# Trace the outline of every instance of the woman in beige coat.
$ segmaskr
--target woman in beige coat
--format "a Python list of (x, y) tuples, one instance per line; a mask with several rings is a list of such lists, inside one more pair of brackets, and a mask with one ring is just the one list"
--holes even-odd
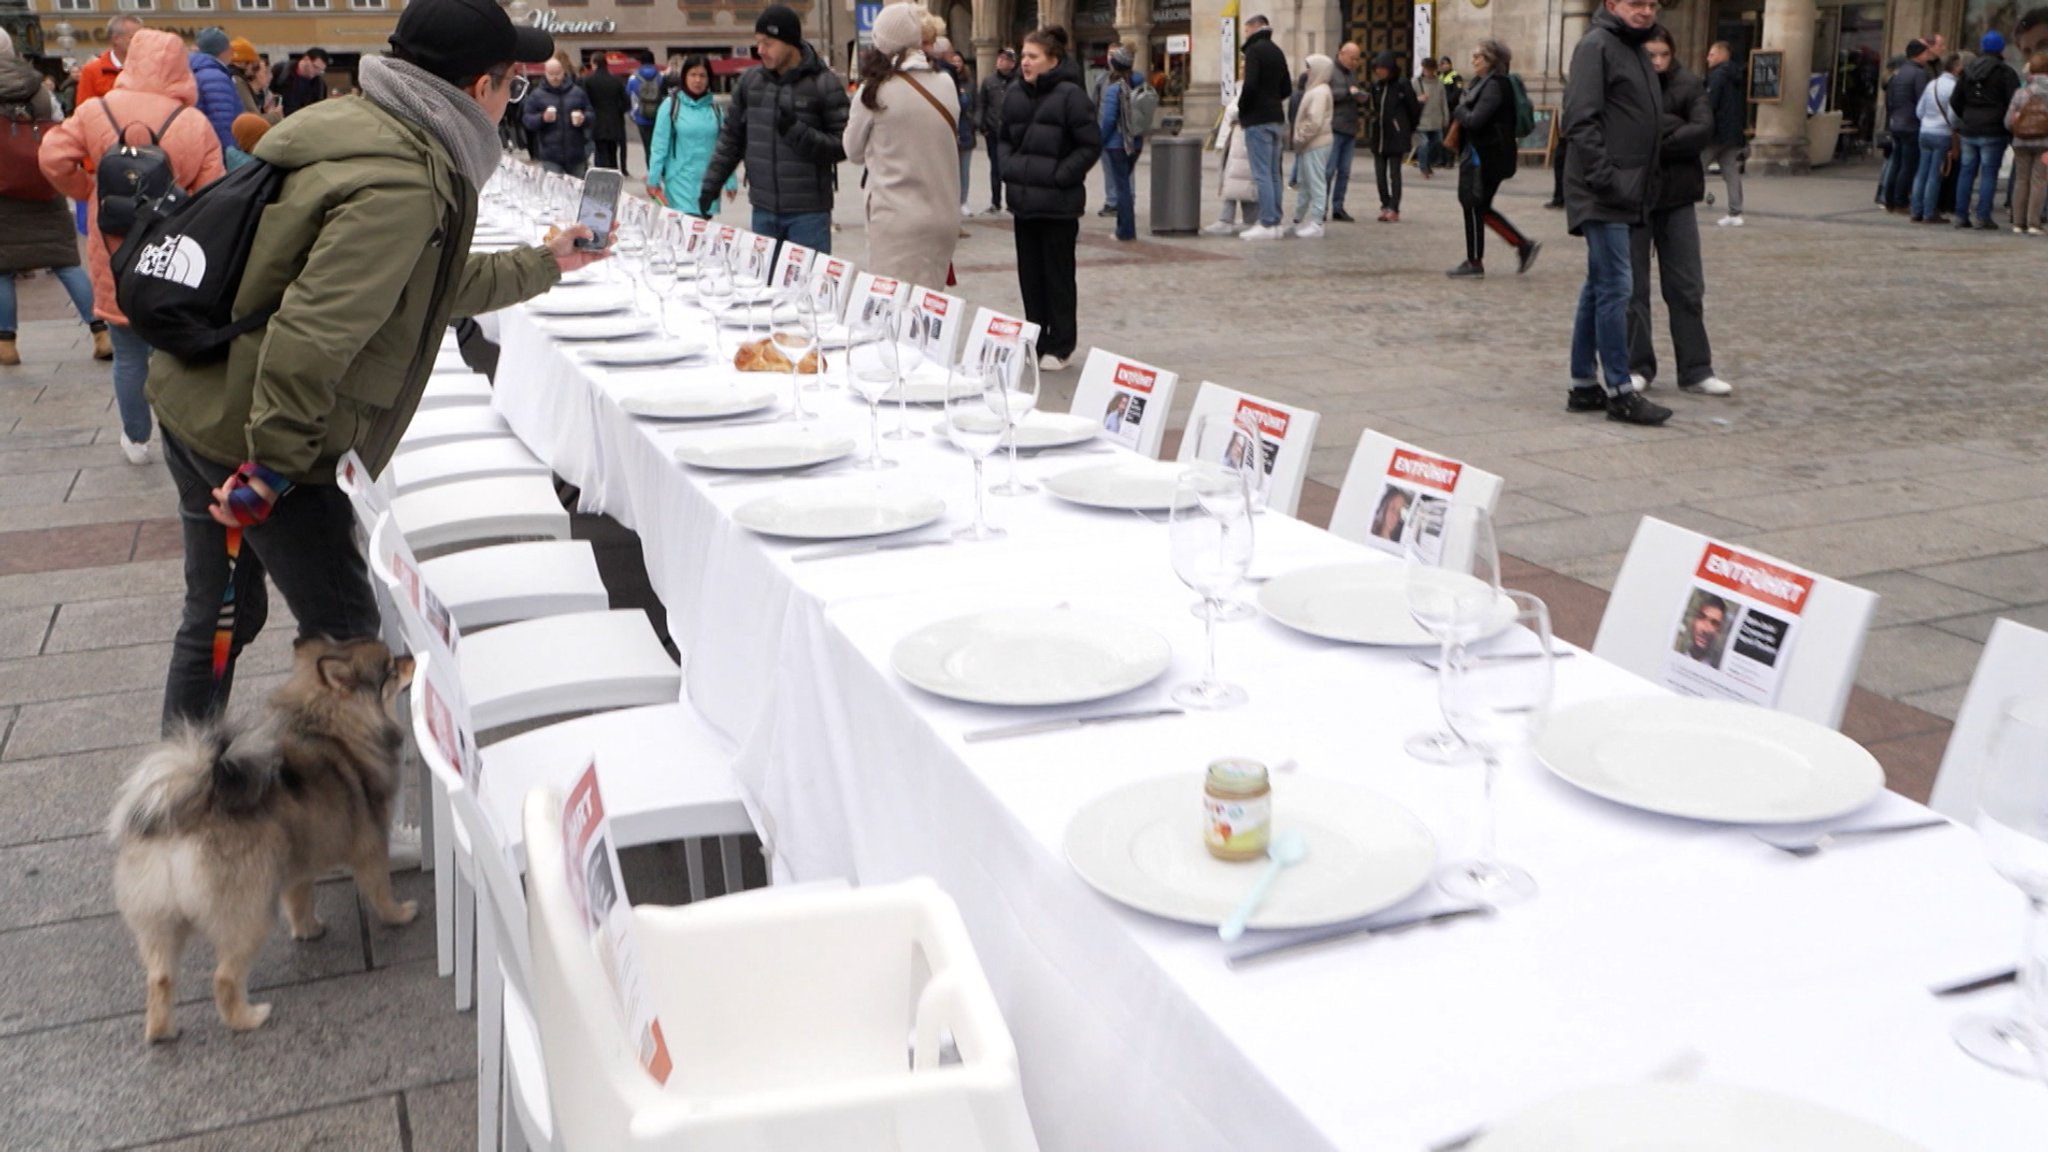
[(865, 166), (865, 201), (869, 246), (866, 271), (933, 289), (943, 288), (959, 234), (960, 170), (957, 142), (958, 93), (952, 81), (934, 69), (922, 51), (921, 7), (903, 3), (886, 5), (874, 21), (874, 51), (862, 67), (860, 90), (853, 104), (843, 141), (848, 159)]

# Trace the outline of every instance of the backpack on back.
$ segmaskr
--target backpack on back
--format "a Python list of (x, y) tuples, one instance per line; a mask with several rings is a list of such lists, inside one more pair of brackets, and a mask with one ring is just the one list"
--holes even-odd
[(233, 338), (263, 326), (277, 309), (275, 303), (236, 320), (233, 308), (264, 209), (276, 200), (288, 172), (261, 161), (253, 161), (187, 197), (178, 191), (142, 206), (124, 244), (111, 258), (117, 302), (134, 332), (154, 348), (196, 364), (224, 357)]
[(2037, 93), (2029, 92), (2015, 116), (2012, 131), (2014, 138), (2031, 140), (2048, 137), (2048, 99)]
[(0, 105), (0, 197), (46, 203), (59, 195), (40, 170), (38, 158), (43, 137), (56, 126), (57, 121), (36, 118), (31, 107), (25, 103)]
[(1518, 142), (1532, 133), (1535, 128), (1535, 118), (1533, 105), (1529, 98), (1523, 81), (1519, 74), (1509, 73), (1508, 80), (1513, 94), (1515, 109), (1514, 136)]
[(1125, 85), (1120, 95), (1118, 132), (1126, 138), (1143, 137), (1150, 134), (1156, 119), (1159, 102), (1158, 92), (1147, 82), (1142, 80), (1135, 88)]
[(173, 166), (161, 143), (172, 122), (186, 109), (181, 103), (160, 127), (151, 132), (149, 145), (128, 145), (127, 127), (116, 120), (104, 96), (96, 102), (115, 131), (115, 144), (99, 159), (96, 175), (96, 198), (98, 205), (98, 225), (103, 235), (117, 239), (127, 235), (136, 222), (141, 205), (162, 199), (177, 189)]
[(664, 93), (664, 85), (662, 77), (658, 76), (652, 79), (640, 77), (636, 95), (637, 107), (640, 116), (651, 123), (656, 120), (661, 109)]

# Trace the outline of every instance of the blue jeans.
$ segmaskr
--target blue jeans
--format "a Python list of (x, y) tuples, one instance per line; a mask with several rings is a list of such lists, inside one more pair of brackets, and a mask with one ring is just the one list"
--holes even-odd
[(961, 206), (965, 209), (970, 205), (969, 194), (974, 154), (971, 150), (963, 150), (959, 152), (960, 174)]
[(124, 324), (109, 324), (109, 334), (114, 354), (112, 366), (115, 395), (124, 433), (130, 441), (140, 444), (149, 442), (153, 426), (152, 415), (145, 393), (151, 347)]
[(1910, 209), (1912, 217), (1917, 220), (1933, 219), (1937, 215), (1942, 179), (1940, 170), (1947, 153), (1950, 137), (1945, 134), (1922, 133), (1918, 139), (1917, 164), (1910, 176)]
[[(1972, 217), (1979, 222), (1989, 222), (1994, 208), (1998, 173), (2008, 141), (2004, 136), (1965, 136), (1962, 141), (1956, 208), (1958, 222)], [(1975, 188), (1975, 211), (1970, 211), (1971, 191)]]
[(1355, 137), (1339, 133), (1335, 136), (1328, 160), (1330, 185), (1329, 206), (1331, 214), (1343, 211), (1345, 207), (1345, 198), (1350, 180), (1352, 163), (1357, 141)]
[(1575, 387), (1596, 380), (1596, 360), (1599, 381), (1610, 397), (1630, 392), (1627, 314), (1632, 290), (1631, 253), (1631, 229), (1627, 224), (1588, 221), (1582, 227), (1588, 250), (1588, 273), (1578, 302), (1570, 356), (1570, 374)]
[(1135, 157), (1121, 148), (1106, 148), (1103, 153), (1108, 180), (1109, 198), (1116, 210), (1115, 236), (1119, 240), (1132, 240), (1136, 239), (1135, 224), (1135, 211), (1132, 178)]
[(1432, 172), (1434, 159), (1442, 144), (1443, 133), (1439, 131), (1425, 130), (1418, 130), (1416, 134), (1417, 144), (1415, 155), (1419, 170), (1426, 176)]
[(777, 214), (758, 207), (753, 209), (752, 229), (756, 234), (774, 237), (778, 241), (785, 241), (807, 247), (820, 254), (831, 254), (831, 213), (824, 212)]
[(1258, 201), (1258, 225), (1265, 227), (1276, 227), (1281, 223), (1282, 203), (1281, 160), (1283, 124), (1262, 124), (1249, 127), (1244, 130)]
[[(93, 311), (93, 295), (89, 275), (80, 265), (50, 269), (70, 297), (82, 321), (88, 324), (96, 323)], [(16, 284), (13, 272), (0, 273), (0, 337), (11, 337), (17, 332), (18, 314)]]

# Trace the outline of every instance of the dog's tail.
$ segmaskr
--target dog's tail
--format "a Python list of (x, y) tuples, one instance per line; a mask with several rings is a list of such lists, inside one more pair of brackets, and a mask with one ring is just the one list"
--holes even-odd
[(108, 824), (108, 833), (114, 841), (174, 834), (189, 828), (208, 811), (245, 812), (257, 806), (277, 783), (279, 759), (275, 735), (262, 727), (237, 733), (212, 725), (187, 725), (179, 728), (145, 757), (122, 786)]

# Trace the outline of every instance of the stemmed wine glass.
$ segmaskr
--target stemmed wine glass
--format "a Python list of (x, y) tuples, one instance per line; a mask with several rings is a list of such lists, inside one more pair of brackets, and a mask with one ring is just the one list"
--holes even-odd
[[(602, 262), (603, 274), (608, 281), (623, 278), (630, 289), (634, 285), (638, 272), (639, 263), (647, 244), (651, 224), (659, 223), (650, 220), (642, 202), (623, 197), (610, 259)], [(637, 311), (637, 289), (635, 302)]]
[(981, 355), (984, 361), (1002, 376), (1008, 389), (1006, 441), (1008, 452), (1008, 476), (1004, 482), (991, 488), (993, 495), (1008, 496), (1033, 494), (1040, 491), (1039, 486), (1022, 480), (1017, 467), (1019, 426), (1037, 406), (1040, 389), (1040, 374), (1034, 342), (1018, 336), (991, 340), (984, 344)]
[(657, 320), (664, 337), (671, 336), (668, 320), (669, 300), (677, 281), (679, 271), (673, 246), (672, 226), (667, 220), (657, 223), (644, 241), (640, 264), (641, 278), (652, 297)]
[[(1404, 538), (1407, 607), (1412, 620), (1439, 643), (1440, 664), (1455, 644), (1479, 638), (1501, 623), (1498, 553), (1490, 517), (1483, 507), (1427, 499), (1414, 510)], [(1410, 737), (1403, 746), (1410, 755), (1427, 763), (1448, 764), (1468, 758), (1472, 752), (1452, 729), (1439, 729)]]
[(1011, 394), (1001, 370), (977, 373), (961, 372), (949, 375), (946, 389), (945, 430), (952, 443), (970, 456), (973, 462), (975, 495), (975, 518), (972, 524), (954, 532), (954, 538), (979, 541), (1003, 537), (1006, 533), (1004, 529), (986, 524), (985, 513), (984, 461), (1000, 444), (1008, 424), (1007, 409)]
[[(836, 345), (844, 337), (845, 331), (837, 312), (835, 296), (828, 281), (821, 276), (808, 284), (793, 286), (791, 290), (805, 294), (809, 299), (816, 326), (817, 347), (821, 355), (826, 351), (828, 340)], [(805, 388), (810, 391), (825, 391), (829, 386), (827, 374), (821, 372), (812, 376)]]
[(1242, 687), (1224, 682), (1218, 677), (1215, 638), (1220, 599), (1247, 573), (1253, 553), (1253, 521), (1250, 488), (1242, 472), (1214, 463), (1198, 462), (1183, 470), (1178, 480), (1169, 525), (1172, 565), (1181, 581), (1204, 598), (1207, 607), (1203, 614), (1207, 651), (1206, 674), (1201, 680), (1174, 688), (1171, 699), (1190, 708), (1217, 710), (1241, 705), (1249, 698)]
[[(1505, 592), (1514, 607), (1513, 622), (1534, 641), (1477, 646), (1478, 640), (1492, 635), (1464, 631), (1459, 641), (1446, 645), (1439, 668), (1439, 696), (1444, 715), (1454, 734), (1483, 758), (1480, 846), (1476, 858), (1447, 866), (1438, 876), (1438, 887), (1449, 895), (1498, 906), (1533, 896), (1537, 884), (1525, 870), (1496, 858), (1494, 789), (1503, 757), (1526, 749), (1539, 725), (1548, 715), (1553, 697), (1554, 657), (1547, 605), (1527, 593)], [(1483, 619), (1498, 619), (1490, 605), (1478, 610)]]
[[(1254, 512), (1262, 505), (1263, 455), (1256, 423), (1235, 414), (1215, 413), (1196, 418), (1185, 433), (1196, 446), (1190, 458), (1238, 472), (1244, 476)], [(1257, 610), (1240, 598), (1226, 594), (1214, 600), (1204, 599), (1191, 606), (1190, 611), (1201, 618), (1214, 613), (1217, 622), (1233, 622), (1255, 618)]]
[[(913, 303), (906, 305), (902, 320), (899, 355), (900, 382), (897, 390), (899, 419), (897, 427), (883, 434), (887, 440), (909, 440), (921, 438), (923, 433), (911, 427), (908, 420), (910, 379), (928, 359), (928, 330), (938, 322), (923, 309)], [(948, 375), (947, 393), (950, 397), (952, 387), (952, 373)], [(973, 383), (980, 383), (977, 376)]]
[(898, 346), (895, 336), (895, 317), (891, 308), (885, 306), (853, 320), (849, 331), (845, 353), (849, 388), (867, 402), (870, 414), (871, 451), (858, 467), (865, 470), (881, 470), (896, 467), (896, 462), (883, 458), (880, 447), (879, 411), (881, 398), (898, 383)]
[(819, 344), (815, 304), (808, 291), (798, 287), (776, 295), (769, 307), (770, 341), (790, 365), (789, 372), (793, 407), (781, 419), (808, 420), (815, 415), (804, 408), (802, 362), (817, 350)]
[(725, 354), (725, 314), (734, 303), (735, 288), (731, 269), (715, 250), (706, 251), (700, 264), (696, 286), (698, 302), (711, 318), (714, 344), (721, 356)]
[(1953, 1033), (1960, 1046), (1975, 1059), (2002, 1070), (2048, 1081), (2048, 694), (2016, 697), (2005, 704), (1978, 784), (1974, 825), (1993, 870), (2020, 889), (2027, 901), (2026, 925), (2018, 960), (2018, 1012), (2008, 1017), (1973, 1015), (1958, 1022)]

